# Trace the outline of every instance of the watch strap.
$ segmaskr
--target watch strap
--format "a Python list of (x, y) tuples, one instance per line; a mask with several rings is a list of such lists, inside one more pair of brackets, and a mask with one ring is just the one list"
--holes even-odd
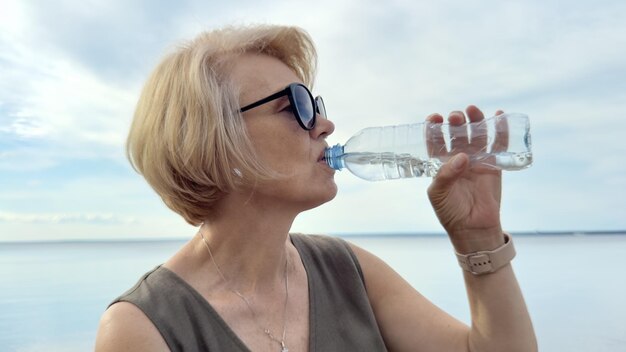
[(516, 253), (511, 236), (505, 233), (504, 236), (505, 242), (502, 246), (490, 251), (481, 251), (465, 254), (456, 253), (459, 264), (463, 269), (470, 272), (475, 275), (482, 275), (492, 273), (506, 265), (515, 257)]

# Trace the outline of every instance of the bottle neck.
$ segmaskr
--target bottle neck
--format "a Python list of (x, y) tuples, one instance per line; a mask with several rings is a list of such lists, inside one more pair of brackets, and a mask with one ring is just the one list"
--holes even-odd
[(325, 161), (332, 169), (339, 170), (343, 169), (345, 167), (343, 159), (344, 151), (344, 147), (339, 144), (325, 149)]

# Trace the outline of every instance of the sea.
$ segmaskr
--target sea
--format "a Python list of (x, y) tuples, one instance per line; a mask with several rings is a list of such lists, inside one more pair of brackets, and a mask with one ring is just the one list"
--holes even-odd
[[(184, 244), (184, 240), (143, 240), (137, 241), (0, 243), (0, 351), (92, 351), (100, 317), (111, 301), (135, 283), (141, 275), (167, 259)], [(518, 255), (513, 262), (515, 272), (524, 293), (537, 335), (541, 351), (550, 352), (626, 352), (626, 232), (605, 233), (522, 233), (513, 235)], [(342, 237), (372, 252), (383, 259), (432, 302), (459, 319), (469, 324), (470, 316), (461, 270), (457, 265), (450, 242), (445, 235), (371, 235), (343, 235)]]

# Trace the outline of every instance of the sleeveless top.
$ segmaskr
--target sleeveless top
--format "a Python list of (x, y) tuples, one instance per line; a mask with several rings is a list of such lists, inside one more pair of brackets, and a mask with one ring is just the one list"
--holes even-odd
[[(300, 255), (307, 273), (309, 288), (309, 352), (322, 351), (326, 352), (339, 351), (387, 351), (385, 346), (367, 295), (362, 272), (356, 257), (346, 242), (340, 239), (326, 236), (291, 234), (290, 238)], [(250, 352), (250, 350), (203, 297), (185, 281), (167, 268), (159, 266), (146, 274), (129, 290), (115, 300), (112, 304), (122, 301), (134, 304), (148, 317), (158, 330), (172, 352), (185, 351), (225, 351)]]

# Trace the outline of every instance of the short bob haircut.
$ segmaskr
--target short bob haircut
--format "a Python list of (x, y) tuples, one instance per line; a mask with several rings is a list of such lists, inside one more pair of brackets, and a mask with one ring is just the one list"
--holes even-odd
[(245, 182), (277, 177), (274, 173), (259, 163), (247, 134), (239, 108), (239, 91), (229, 77), (232, 59), (245, 53), (265, 54), (281, 60), (308, 86), (312, 86), (316, 70), (317, 56), (313, 42), (307, 33), (300, 28), (268, 25), (230, 27), (202, 33), (192, 40), (178, 47), (160, 62), (147, 81), (140, 96), (127, 140), (126, 153), (134, 169), (143, 176), (168, 207), (178, 213), (189, 223), (196, 226), (211, 218), (211, 210), (224, 195), (238, 188)]

